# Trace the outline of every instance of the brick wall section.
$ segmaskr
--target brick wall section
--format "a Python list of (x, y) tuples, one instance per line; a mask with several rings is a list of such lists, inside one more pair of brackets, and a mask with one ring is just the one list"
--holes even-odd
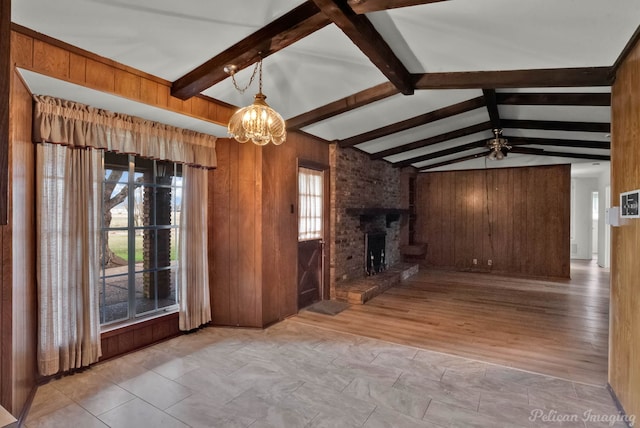
[(331, 234), (330, 283), (331, 297), (335, 298), (335, 288), (340, 282), (365, 276), (364, 269), (364, 236), (366, 232), (382, 231), (386, 233), (386, 254), (387, 267), (400, 262), (400, 225), (406, 219), (391, 223), (388, 229), (384, 216), (376, 217), (373, 221), (360, 224), (360, 218), (346, 213), (347, 208), (402, 208), (400, 170), (381, 160), (373, 161), (364, 153), (349, 148), (343, 149), (332, 143), (330, 150), (331, 182)]

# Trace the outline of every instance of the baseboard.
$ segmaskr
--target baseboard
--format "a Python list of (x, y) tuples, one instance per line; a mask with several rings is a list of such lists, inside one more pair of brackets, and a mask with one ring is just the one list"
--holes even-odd
[(612, 387), (608, 382), (607, 384), (607, 388), (619, 412), (622, 417), (622, 421), (630, 428), (633, 428), (635, 424), (634, 425), (635, 415), (629, 417), (625, 411), (623, 406)]
[(17, 421), (9, 427), (14, 427), (18, 428), (24, 426), (25, 423), (32, 404), (34, 400), (39, 385), (36, 383), (32, 388), (20, 414)]

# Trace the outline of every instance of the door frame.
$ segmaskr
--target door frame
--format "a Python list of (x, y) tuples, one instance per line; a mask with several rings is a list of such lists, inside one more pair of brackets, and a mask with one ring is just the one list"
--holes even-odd
[[(323, 173), (323, 208), (322, 259), (322, 271), (320, 300), (330, 300), (329, 273), (329, 265), (331, 246), (329, 243), (330, 231), (330, 192), (331, 188), (330, 183), (330, 166), (325, 164), (301, 158), (297, 158), (296, 175), (296, 183), (298, 182), (299, 169), (302, 168), (312, 169)], [(299, 192), (298, 185), (296, 184), (296, 208), (299, 206)], [(299, 211), (296, 209), (296, 229), (299, 230)], [(296, 263), (296, 279), (298, 276), (298, 263)], [(299, 242), (296, 237), (296, 244)]]

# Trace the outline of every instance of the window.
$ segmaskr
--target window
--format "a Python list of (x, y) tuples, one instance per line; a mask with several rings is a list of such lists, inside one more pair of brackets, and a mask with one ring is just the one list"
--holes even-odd
[(175, 308), (177, 304), (177, 267), (178, 229), (182, 190), (181, 165), (170, 162), (150, 160), (125, 154), (108, 153), (104, 154), (105, 175), (103, 185), (103, 208), (101, 246), (100, 317), (102, 325), (136, 318)]
[(318, 239), (322, 239), (323, 235), (323, 172), (306, 168), (299, 168), (299, 233), (298, 240), (302, 241)]

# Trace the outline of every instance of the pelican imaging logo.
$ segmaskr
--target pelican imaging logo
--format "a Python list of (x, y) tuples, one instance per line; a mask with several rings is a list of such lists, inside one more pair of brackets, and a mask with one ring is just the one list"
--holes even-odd
[(640, 194), (640, 190), (633, 190), (635, 191), (624, 192), (620, 194), (620, 214), (621, 218), (640, 218), (639, 204)]
[(529, 421), (534, 422), (540, 421), (544, 423), (557, 423), (560, 427), (564, 424), (574, 422), (595, 423), (603, 425), (607, 425), (612, 427), (617, 423), (621, 422), (633, 427), (635, 421), (635, 415), (609, 414), (600, 414), (589, 409), (581, 414), (573, 413), (562, 413), (552, 409), (535, 409), (530, 412)]

